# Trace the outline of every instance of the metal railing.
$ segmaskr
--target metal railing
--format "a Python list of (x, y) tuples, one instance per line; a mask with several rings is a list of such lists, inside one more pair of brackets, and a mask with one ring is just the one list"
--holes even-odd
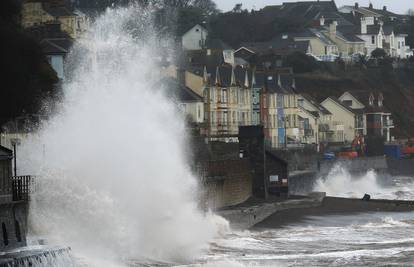
[(12, 178), (12, 193), (13, 201), (29, 201), (30, 195), (31, 194), (33, 189), (34, 189), (34, 180), (32, 176), (15, 176), (13, 177)]

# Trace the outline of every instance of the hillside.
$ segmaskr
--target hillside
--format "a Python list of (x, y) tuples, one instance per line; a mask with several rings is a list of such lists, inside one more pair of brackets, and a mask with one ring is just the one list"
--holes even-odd
[(323, 101), (326, 97), (331, 96), (339, 97), (345, 91), (355, 92), (359, 95), (368, 95), (372, 92), (377, 95), (381, 91), (384, 95), (384, 104), (393, 114), (394, 122), (396, 126), (393, 135), (398, 138), (403, 138), (414, 137), (414, 66), (410, 66), (396, 69), (380, 67), (363, 69), (356, 67), (341, 70), (335, 63), (330, 68), (326, 68), (326, 70), (309, 73), (299, 74), (296, 75), (297, 83), (297, 87), (300, 92), (307, 93), (319, 101)]

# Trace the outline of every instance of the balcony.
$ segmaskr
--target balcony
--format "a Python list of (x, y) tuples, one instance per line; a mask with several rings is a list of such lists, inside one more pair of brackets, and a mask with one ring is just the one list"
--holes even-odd
[(314, 135), (314, 130), (310, 128), (306, 129), (304, 129), (304, 136), (307, 137), (313, 137)]
[(29, 176), (14, 176), (16, 177), (12, 177), (12, 197), (13, 201), (29, 201), (30, 195), (32, 192), (34, 188), (34, 181), (33, 177)]

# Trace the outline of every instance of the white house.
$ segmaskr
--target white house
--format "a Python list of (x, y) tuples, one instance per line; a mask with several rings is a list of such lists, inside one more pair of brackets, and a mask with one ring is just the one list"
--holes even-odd
[(200, 50), (204, 48), (205, 46), (206, 40), (208, 36), (208, 32), (205, 28), (198, 24), (197, 24), (185, 33), (182, 37), (182, 46), (183, 50)]
[(359, 35), (358, 33), (359, 38), (365, 41), (365, 54), (370, 55), (371, 55), (372, 51), (373, 51), (378, 48), (383, 49), (383, 41), (385, 40), (383, 28), (383, 24), (384, 23), (380, 22), (377, 24), (375, 24), (375, 18), (373, 17), (362, 17), (361, 20), (361, 30)]
[(340, 125), (336, 125), (337, 128), (335, 129), (338, 135), (337, 141), (344, 142), (352, 142), (357, 134), (355, 126), (356, 126), (356, 112), (349, 107), (346, 106), (337, 99), (333, 97), (329, 97), (320, 104), (329, 111), (335, 119), (336, 121), (340, 121), (341, 123)]
[(384, 97), (382, 93), (378, 94), (377, 99), (373, 93), (369, 94), (365, 92), (346, 92), (339, 97), (339, 101), (345, 106), (353, 110), (356, 115), (355, 118), (355, 128), (356, 134), (360, 134), (364, 136), (380, 136), (384, 137), (386, 141), (391, 141), (391, 130), (395, 127), (392, 118), (391, 120), (392, 115), (384, 106)]

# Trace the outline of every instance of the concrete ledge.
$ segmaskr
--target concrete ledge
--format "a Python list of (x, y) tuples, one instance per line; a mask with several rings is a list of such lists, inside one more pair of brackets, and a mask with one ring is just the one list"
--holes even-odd
[(219, 211), (217, 214), (227, 219), (230, 223), (231, 228), (237, 230), (245, 230), (250, 228), (266, 219), (273, 214), (280, 211), (291, 209), (318, 207), (322, 204), (322, 201), (325, 196), (325, 193), (315, 193), (311, 196), (303, 199), (285, 200), (287, 201), (268, 203), (264, 203), (253, 206), (236, 208), (228, 210)]
[(43, 266), (53, 266), (46, 264), (56, 262), (58, 257), (63, 257), (65, 254), (68, 255), (70, 254), (70, 248), (54, 247), (55, 248), (44, 246), (37, 246), (32, 248), (28, 247), (24, 247), (19, 250), (14, 250), (6, 252), (2, 252), (0, 255), (0, 267), (23, 266), (38, 266), (37, 264), (43, 263), (42, 267)]

